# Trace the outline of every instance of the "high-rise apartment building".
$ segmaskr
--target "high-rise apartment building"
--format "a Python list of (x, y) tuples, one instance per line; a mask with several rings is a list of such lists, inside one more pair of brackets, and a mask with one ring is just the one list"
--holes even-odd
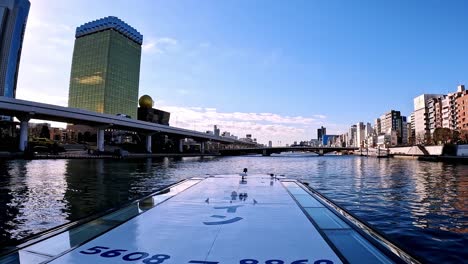
[(408, 124), (408, 144), (414, 145), (416, 143), (415, 138), (415, 121), (414, 112), (412, 112), (410, 116), (410, 122)]
[(76, 29), (76, 37), (73, 54), (69, 93), (69, 107), (79, 108), (102, 113), (127, 115), (133, 118), (137, 118), (138, 93), (141, 55), (141, 46), (144, 38), (138, 31), (116, 17), (107, 17), (84, 24)]
[(349, 130), (348, 139), (348, 146), (354, 146), (354, 147), (358, 146), (357, 143), (357, 135), (356, 137), (357, 131), (357, 127), (356, 125), (352, 125)]
[(363, 147), (365, 144), (365, 138), (366, 140), (365, 133), (365, 129), (366, 127), (363, 122), (358, 122), (356, 126), (356, 147)]
[(377, 136), (381, 134), (382, 132), (381, 124), (381, 120), (382, 119), (378, 118), (374, 120), (376, 121), (375, 122), (374, 127), (375, 133)]
[(444, 100), (445, 96), (446, 95), (441, 95), (443, 96), (440, 96), (428, 99), (427, 104), (427, 115), (429, 130), (431, 134), (433, 133), (436, 128), (438, 128), (442, 127), (442, 101)]
[(424, 142), (430, 134), (429, 120), (428, 113), (429, 115), (428, 104), (428, 100), (432, 98), (441, 97), (444, 95), (434, 94), (422, 94), (414, 99), (414, 109), (413, 116), (411, 122), (414, 126), (415, 136), (415, 143), (419, 144)]
[(442, 127), (447, 128), (453, 130), (457, 129), (458, 125), (457, 124), (457, 106), (456, 102), (457, 98), (461, 97), (468, 93), (465, 89), (464, 85), (459, 85), (456, 92), (447, 94), (442, 100)]
[(374, 131), (370, 123), (368, 122), (365, 127), (365, 136), (366, 138), (372, 136), (374, 132)]
[(0, 96), (15, 97), (19, 65), (25, 29), (30, 6), (30, 2), (27, 0), (1, 0), (0, 3)]
[(460, 130), (467, 130), (468, 132), (468, 95), (466, 92), (465, 94), (461, 96), (456, 99), (457, 122), (457, 129)]

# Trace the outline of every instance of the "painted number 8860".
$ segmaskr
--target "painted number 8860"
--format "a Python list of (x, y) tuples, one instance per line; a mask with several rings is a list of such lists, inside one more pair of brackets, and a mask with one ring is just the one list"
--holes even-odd
[[(261, 263), (257, 260), (253, 259), (244, 259), (240, 261), (239, 264), (259, 264)], [(268, 260), (263, 263), (265, 264), (288, 264), (281, 260)], [(329, 260), (318, 260), (314, 262), (312, 263), (314, 264), (333, 264), (333, 262)], [(292, 264), (306, 264), (311, 263), (306, 259), (302, 259), (304, 260), (297, 260), (290, 263)]]

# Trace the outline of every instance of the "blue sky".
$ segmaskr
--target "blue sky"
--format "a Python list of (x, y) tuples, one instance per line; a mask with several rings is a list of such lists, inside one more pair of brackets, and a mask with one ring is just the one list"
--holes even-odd
[(458, 84), (468, 83), (468, 56), (466, 20), (467, 1), (273, 1), (197, 1), (111, 1), (31, 0), (31, 9), (24, 42), (17, 94), (18, 98), (66, 105), (75, 28), (85, 22), (109, 15), (117, 16), (140, 31), (144, 36), (140, 81), (140, 95), (149, 94), (156, 100), (156, 106), (173, 112), (171, 125), (204, 131), (214, 124), (238, 134), (252, 133), (264, 144), (270, 139), (275, 143), (315, 138), (317, 126), (324, 125), (329, 133), (345, 133), (348, 126), (360, 121), (370, 122), (390, 109), (401, 110), (404, 115), (410, 115), (414, 96), (424, 93), (446, 93), (455, 90)]

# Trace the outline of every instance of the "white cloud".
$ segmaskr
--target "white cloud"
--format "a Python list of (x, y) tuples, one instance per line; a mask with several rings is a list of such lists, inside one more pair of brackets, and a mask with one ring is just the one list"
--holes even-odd
[[(279, 144), (290, 144), (294, 141), (311, 140), (313, 132), (323, 121), (324, 115), (314, 115), (312, 117), (294, 116), (286, 116), (273, 113), (256, 113), (234, 112), (218, 112), (216, 108), (165, 106), (162, 105), (163, 101), (158, 101), (157, 107), (162, 109), (171, 113), (171, 126), (179, 127), (193, 130), (202, 131), (213, 130), (213, 126), (216, 125), (223, 131), (228, 131), (237, 136), (243, 137), (247, 134), (252, 134), (261, 143), (267, 143), (270, 139), (274, 145)], [(53, 95), (53, 93), (33, 91), (35, 90), (22, 89), (19, 98), (26, 100), (34, 101), (63, 106), (67, 106), (68, 98), (64, 95)], [(336, 131), (346, 131), (346, 127), (333, 124), (327, 127), (331, 132)], [(50, 123), (56, 127), (65, 127), (66, 124), (47, 121), (42, 121)], [(315, 118), (318, 116), (320, 119)]]
[(146, 42), (145, 40), (142, 46), (142, 48), (143, 52), (148, 53), (158, 53), (160, 54), (165, 53), (169, 51), (173, 51), (177, 48), (178, 44), (178, 42), (176, 39), (168, 37), (162, 37), (160, 38), (153, 39), (149, 38)]
[(59, 95), (54, 95), (50, 93), (45, 92), (41, 92), (34, 90), (27, 89), (23, 89), (17, 92), (21, 92), (21, 93), (18, 99), (26, 100), (49, 104), (61, 106), (68, 106), (68, 97), (63, 96)]
[[(216, 108), (189, 107), (167, 106), (161, 106), (162, 109), (171, 113), (171, 124), (172, 126), (201, 131), (213, 130), (213, 126), (216, 125), (223, 131), (228, 131), (240, 137), (250, 134), (257, 138), (260, 143), (266, 143), (271, 139), (275, 145), (279, 140), (283, 144), (292, 143), (293, 141), (308, 140), (312, 138), (312, 132), (316, 127), (325, 117), (322, 115), (316, 115), (312, 117), (294, 116), (285, 116), (273, 113), (256, 113), (234, 112), (218, 112)], [(315, 116), (321, 117), (318, 120)]]
[(325, 115), (315, 114), (317, 115), (313, 115), (313, 117), (320, 119), (324, 119), (327, 117)]
[(190, 91), (185, 89), (177, 89), (176, 92), (181, 95), (186, 95), (190, 93)]
[(47, 13), (35, 8), (30, 11), (27, 23), (21, 58), (16, 95), (18, 99), (22, 99), (67, 106), (68, 89), (70, 78), (71, 62), (73, 50), (74, 36), (74, 29), (68, 25), (58, 23), (46, 22), (50, 20)]

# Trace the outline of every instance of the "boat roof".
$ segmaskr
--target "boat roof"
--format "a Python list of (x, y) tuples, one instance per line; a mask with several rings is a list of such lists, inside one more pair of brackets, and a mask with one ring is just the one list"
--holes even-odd
[[(412, 262), (410, 258), (393, 247), (389, 247), (381, 241), (374, 241), (354, 224), (341, 215), (316, 194), (300, 182), (271, 175), (220, 175), (189, 179), (114, 212), (100, 217), (88, 222), (51, 235), (46, 239), (38, 239), (29, 242), (10, 254), (0, 258), (0, 263), (53, 263), (170, 263), (179, 264), (186, 263), (203, 264), (230, 263), (251, 264), (264, 263), (268, 264), (339, 263), (393, 263), (403, 256), (404, 262)], [(396, 258), (392, 254), (401, 256)]]

